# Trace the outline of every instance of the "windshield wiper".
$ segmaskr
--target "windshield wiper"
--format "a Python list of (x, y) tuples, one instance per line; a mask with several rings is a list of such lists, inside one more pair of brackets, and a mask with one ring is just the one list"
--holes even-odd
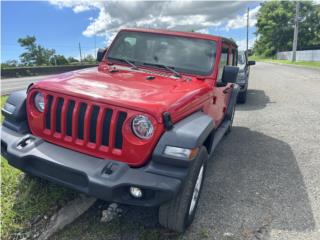
[(124, 59), (117, 58), (111, 57), (107, 57), (110, 59), (118, 61), (124, 62), (131, 66), (132, 68), (132, 69), (136, 70), (140, 69), (133, 63), (135, 61), (131, 61), (124, 58)]
[(174, 72), (174, 76), (177, 77), (181, 78), (181, 74), (173, 69), (175, 67), (167, 66), (162, 64), (148, 63), (143, 63), (143, 65), (152, 66), (160, 67), (172, 72), (173, 74)]

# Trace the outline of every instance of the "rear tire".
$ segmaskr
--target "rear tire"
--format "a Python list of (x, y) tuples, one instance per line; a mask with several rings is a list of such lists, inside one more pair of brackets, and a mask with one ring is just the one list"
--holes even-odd
[(238, 95), (238, 101), (236, 102), (243, 104), (246, 102), (247, 98), (247, 90), (243, 91), (245, 92), (240, 92)]
[(159, 223), (164, 227), (172, 230), (178, 232), (184, 232), (186, 229), (192, 222), (194, 218), (197, 207), (203, 184), (207, 164), (208, 154), (206, 148), (202, 146), (199, 151), (198, 157), (194, 161), (189, 170), (187, 177), (178, 194), (170, 201), (160, 206), (159, 211)]

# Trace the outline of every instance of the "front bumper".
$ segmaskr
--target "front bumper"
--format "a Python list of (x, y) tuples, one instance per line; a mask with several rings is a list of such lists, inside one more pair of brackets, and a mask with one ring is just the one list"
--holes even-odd
[[(1, 148), (1, 154), (8, 160), (9, 164), (28, 173), (47, 179), (51, 181), (104, 200), (133, 205), (146, 206), (157, 206), (171, 199), (177, 192), (182, 182), (182, 179), (168, 176), (162, 171), (157, 172), (154, 165), (137, 168), (132, 168), (125, 163), (111, 160), (103, 160), (64, 148), (44, 141), (30, 134), (20, 134), (2, 125)], [(133, 198), (129, 193), (130, 186), (134, 186), (143, 189), (143, 195), (142, 199)], [(23, 146), (26, 139), (29, 139), (28, 145)], [(186, 175), (184, 171), (181, 176)], [(187, 172), (187, 169), (182, 170)]]

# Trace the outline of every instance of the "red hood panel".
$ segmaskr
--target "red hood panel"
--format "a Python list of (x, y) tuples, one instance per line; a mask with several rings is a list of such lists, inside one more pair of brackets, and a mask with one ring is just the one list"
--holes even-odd
[[(76, 71), (58, 75), (34, 84), (33, 88), (38, 88), (58, 92), (63, 94), (81, 97), (128, 108), (131, 108), (140, 111), (149, 113), (161, 121), (161, 114), (165, 111), (174, 111), (193, 100), (208, 93), (209, 89), (208, 84), (201, 80), (197, 80), (190, 77), (179, 79), (175, 79), (169, 76), (165, 76), (127, 69), (122, 69), (117, 72), (110, 73), (109, 71), (103, 72), (98, 71), (98, 68), (90, 68), (84, 70)], [(145, 79), (151, 75), (156, 77), (152, 80)]]

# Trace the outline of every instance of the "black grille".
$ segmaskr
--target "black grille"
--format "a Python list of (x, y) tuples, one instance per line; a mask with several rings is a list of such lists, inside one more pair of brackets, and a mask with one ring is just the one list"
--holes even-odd
[(116, 126), (115, 144), (115, 148), (121, 149), (122, 147), (122, 142), (123, 138), (122, 133), (122, 127), (127, 115), (127, 113), (125, 112), (120, 112), (119, 115), (118, 120)]
[[(103, 107), (96, 103), (89, 108), (88, 104), (83, 102), (77, 102), (74, 100), (68, 100), (61, 97), (56, 97), (48, 94), (46, 105), (45, 125), (45, 129), (51, 130), (49, 133), (55, 137), (54, 132), (65, 134), (66, 136), (73, 137), (73, 141), (79, 139), (93, 143), (118, 149), (122, 149), (123, 141), (122, 128), (127, 117), (127, 113), (123, 111), (118, 111), (112, 108)], [(101, 130), (101, 139), (97, 140), (97, 132)], [(114, 145), (110, 147), (110, 138), (113, 138)], [(77, 123), (77, 128), (73, 130), (73, 124)], [(99, 126), (103, 129), (98, 129), (98, 121), (100, 121)], [(111, 132), (115, 134), (110, 137)], [(88, 116), (86, 119), (86, 113)], [(87, 135), (85, 137), (85, 131)]]
[(64, 101), (64, 99), (62, 98), (58, 98), (56, 113), (56, 132), (61, 133), (61, 125), (62, 109)]
[(89, 141), (95, 143), (96, 141), (96, 131), (98, 130), (97, 127), (97, 120), (99, 112), (99, 106), (94, 106), (92, 112), (90, 122), (90, 132)]
[(75, 106), (75, 102), (72, 100), (70, 100), (68, 104), (67, 115), (67, 117), (66, 122), (67, 120), (66, 129), (66, 135), (68, 136), (72, 136), (72, 127), (73, 115), (73, 111)]
[(105, 116), (103, 120), (103, 124), (102, 139), (102, 145), (107, 146), (109, 145), (110, 126), (111, 122), (112, 115), (113, 111), (111, 109), (107, 109), (106, 112)]
[(83, 103), (80, 104), (80, 109), (78, 119), (78, 137), (79, 139), (83, 139), (84, 137), (84, 122), (85, 114), (87, 106), (87, 104)]
[(53, 98), (52, 96), (48, 96), (47, 103), (47, 110), (48, 108), (45, 118), (45, 125), (46, 129), (50, 129), (51, 127), (51, 111)]

